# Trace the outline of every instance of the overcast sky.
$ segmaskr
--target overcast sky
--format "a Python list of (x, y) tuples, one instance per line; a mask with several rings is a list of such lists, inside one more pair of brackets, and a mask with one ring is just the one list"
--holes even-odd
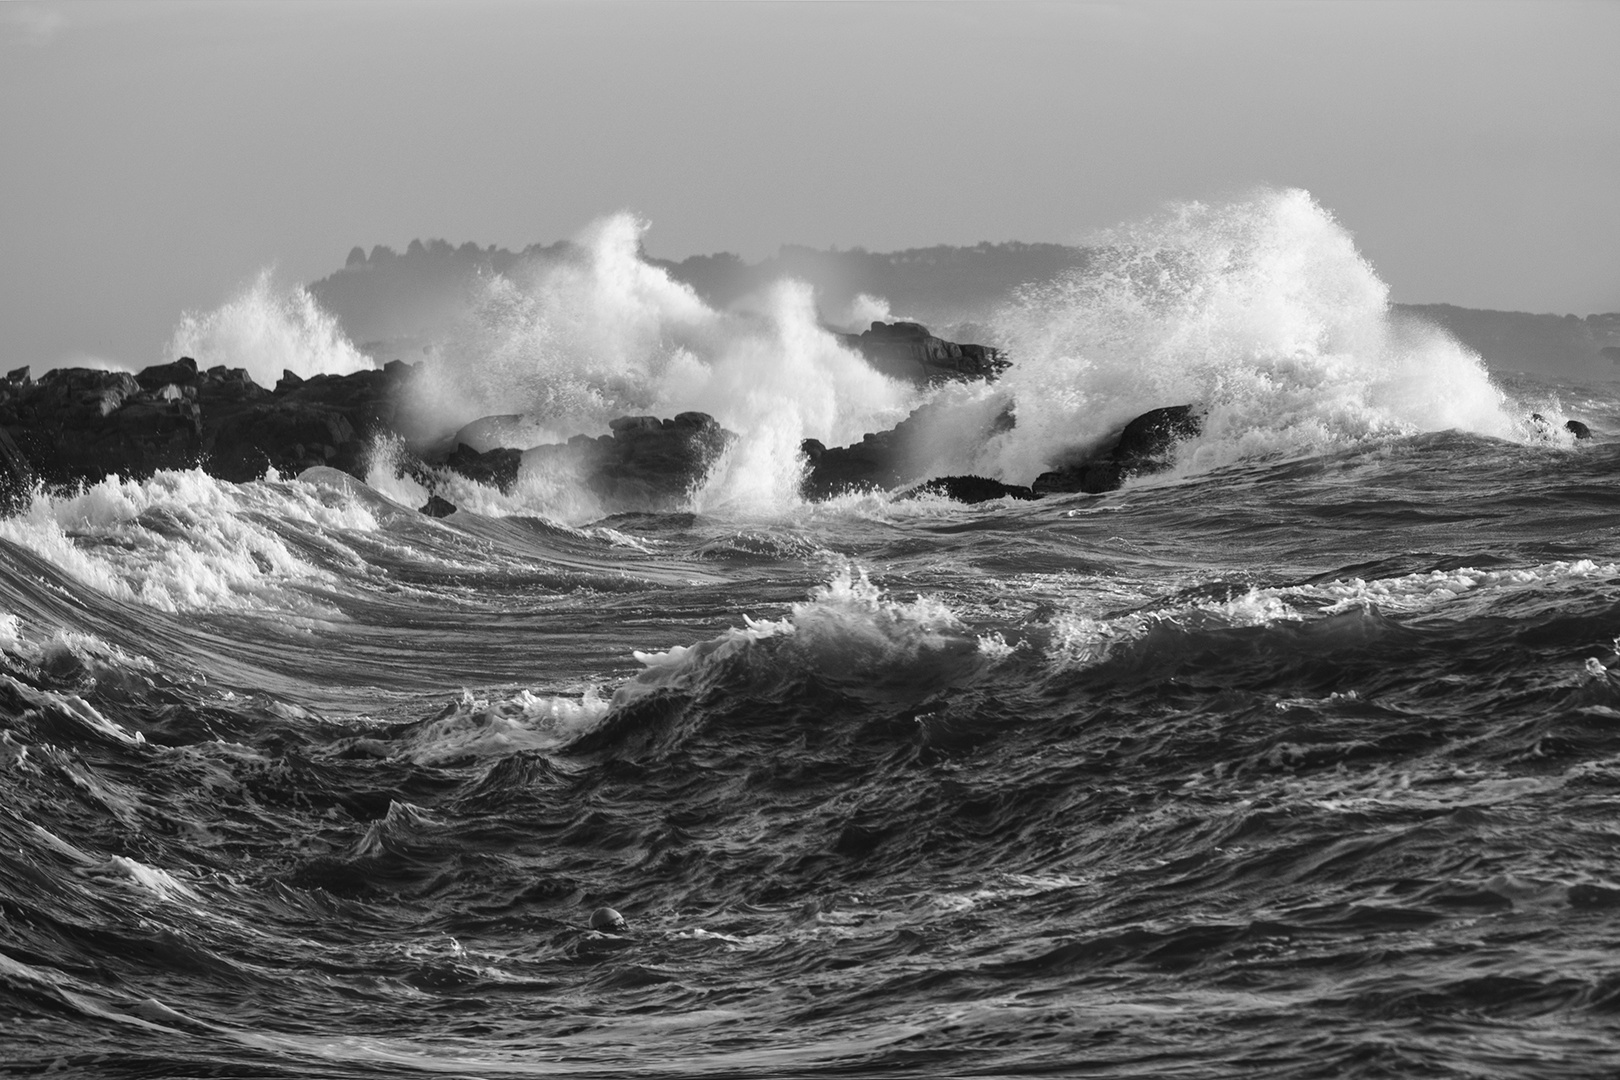
[(884, 249), (986, 240), (1073, 241), (1177, 199), (1218, 199), (1262, 184), (1306, 187), (1350, 229), (1400, 301), (1581, 313), (1620, 309), (1620, 3), (1281, 3), (1121, 4), (739, 3), (0, 3), (0, 361), (43, 368), (88, 355), (139, 365), (157, 361), (181, 311), (216, 307), (270, 263), (287, 282), (316, 279), (341, 266), (349, 249), (433, 237), (513, 247), (570, 236), (600, 214), (630, 208), (653, 222), (647, 248), (666, 258), (724, 250), (761, 258), (783, 243)]

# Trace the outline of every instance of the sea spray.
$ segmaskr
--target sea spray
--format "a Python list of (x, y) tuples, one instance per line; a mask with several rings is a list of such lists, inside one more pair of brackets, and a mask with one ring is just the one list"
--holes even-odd
[[(647, 224), (625, 213), (594, 223), (561, 257), (533, 259), (508, 273), (487, 276), (456, 330), (430, 352), (427, 369), (415, 385), (421, 407), (435, 412), (446, 435), (485, 415), (516, 416), (506, 425), (532, 433), (537, 443), (605, 433), (609, 419), (626, 415), (672, 416), (685, 411), (707, 412), (740, 438), (694, 495), (696, 505), (708, 511), (779, 508), (797, 500), (801, 440), (811, 436), (836, 445), (897, 424), (922, 395), (876, 371), (821, 324), (808, 286), (786, 280), (745, 298), (726, 311), (717, 311), (641, 256), (640, 241)], [(577, 476), (534, 473), (527, 464), (516, 489), (503, 498), (469, 492), (493, 512), (541, 511), (572, 521), (597, 510), (592, 500), (565, 490), (579, 485)]]
[(1370, 437), (1455, 428), (1512, 439), (1521, 432), (1478, 358), (1437, 330), (1391, 324), (1387, 287), (1356, 249), (1350, 234), (1304, 190), (1266, 190), (1231, 204), (1184, 203), (1142, 223), (1102, 235), (1089, 263), (1063, 277), (1024, 289), (996, 318), (997, 333), (1016, 361), (1004, 382), (1015, 398), (1017, 425), (985, 453), (985, 471), (1023, 482), (1071, 454), (1093, 448), (1135, 415), (1165, 405), (1191, 403), (1207, 411), (1204, 436), (1184, 459), (1183, 468), (1207, 469), (1243, 459), (1316, 451)]
[(240, 485), (217, 480), (199, 470), (161, 471), (144, 481), (110, 477), (71, 493), (36, 492), (25, 509), (0, 521), (0, 537), (34, 553), (70, 577), (109, 596), (162, 611), (256, 609), (326, 610), (287, 585), (325, 580), (328, 574), (309, 560), (310, 553), (267, 522), (298, 522), (310, 530), (375, 530), (377, 519), (362, 503), (344, 499), (325, 500), (312, 485), (276, 482), (273, 478)]
[(303, 378), (318, 374), (347, 374), (376, 366), (350, 343), (332, 315), (321, 309), (311, 294), (301, 286), (283, 290), (275, 284), (271, 270), (264, 270), (234, 298), (209, 313), (184, 313), (172, 336), (166, 361), (185, 354), (194, 357), (203, 368), (221, 365), (231, 368), (245, 368), (251, 378), (262, 386), (273, 387), (287, 370)]

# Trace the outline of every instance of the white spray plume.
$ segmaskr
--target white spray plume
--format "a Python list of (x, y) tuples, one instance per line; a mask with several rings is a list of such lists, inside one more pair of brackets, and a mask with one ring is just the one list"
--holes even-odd
[(286, 369), (304, 378), (316, 374), (345, 374), (374, 367), (373, 362), (354, 347), (344, 335), (334, 317), (320, 308), (311, 294), (302, 287), (280, 288), (274, 282), (271, 270), (261, 270), (251, 285), (221, 307), (206, 313), (186, 312), (173, 333), (165, 362), (189, 354), (204, 368), (220, 365), (246, 369), (252, 380), (266, 387), (274, 386)]
[(1045, 285), (1027, 289), (996, 318), (997, 332), (1016, 360), (1005, 381), (1016, 402), (1017, 426), (987, 449), (985, 471), (1024, 483), (1074, 449), (1094, 445), (1135, 415), (1163, 405), (1192, 404), (1208, 411), (1204, 436), (1185, 454), (1184, 467), (1204, 469), (1241, 459), (1321, 450), (1368, 437), (1454, 428), (1512, 438), (1518, 429), (1480, 359), (1443, 334), (1397, 330), (1389, 318), (1387, 287), (1357, 251), (1351, 235), (1304, 190), (1267, 190), (1228, 205), (1181, 204), (1148, 221), (1103, 235), (1088, 265)]
[(648, 225), (627, 213), (593, 223), (562, 259), (532, 262), (507, 275), (489, 276), (457, 331), (433, 353), (418, 389), (449, 431), (485, 414), (521, 414), (531, 428), (563, 438), (573, 434), (602, 434), (614, 416), (648, 414), (666, 418), (688, 410), (707, 412), (741, 438), (700, 496), (704, 506), (777, 504), (793, 499), (800, 466), (797, 447), (806, 436), (836, 443), (858, 440), (864, 432), (890, 427), (904, 417), (918, 393), (878, 373), (819, 324), (810, 288), (782, 281), (725, 311), (713, 310), (693, 290), (642, 258), (640, 240)]

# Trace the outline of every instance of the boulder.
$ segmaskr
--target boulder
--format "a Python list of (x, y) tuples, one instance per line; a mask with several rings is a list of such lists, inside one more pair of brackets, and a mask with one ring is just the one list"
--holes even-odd
[(481, 452), (461, 442), (445, 461), (446, 467), (483, 485), (496, 488), (505, 493), (515, 484), (520, 469), (522, 451), (509, 448), (498, 448)]
[(965, 414), (949, 404), (931, 404), (920, 407), (889, 431), (865, 434), (860, 443), (830, 448), (814, 438), (802, 441), (800, 449), (808, 465), (800, 494), (810, 501), (820, 501), (848, 492), (885, 490), (926, 480), (936, 461), (940, 443), (968, 441), (977, 444), (1013, 427), (1015, 421), (1009, 406), (990, 416)]
[[(1562, 426), (1564, 430), (1574, 436), (1577, 441), (1589, 439), (1592, 437), (1590, 429), (1586, 424), (1572, 419), (1566, 421)], [(1549, 421), (1539, 413), (1532, 413), (1530, 419), (1540, 437), (1545, 438), (1549, 436), (1552, 430)]]
[(935, 477), (901, 493), (900, 498), (915, 498), (922, 495), (938, 495), (959, 503), (970, 504), (996, 500), (1007, 497), (1019, 500), (1034, 500), (1042, 497), (1028, 486), (1011, 485), (992, 479), (971, 475)]
[(950, 381), (995, 380), (1010, 364), (998, 350), (987, 346), (949, 342), (930, 334), (927, 328), (918, 323), (874, 321), (868, 330), (858, 335), (838, 334), (845, 346), (863, 355), (869, 364), (890, 377), (925, 386)]
[(704, 481), (713, 465), (736, 438), (706, 413), (686, 412), (667, 419), (645, 416), (617, 418), (609, 422), (610, 433), (593, 438), (582, 434), (560, 444), (545, 444), (522, 451), (501, 448), (480, 454), (463, 444), (443, 462), (443, 466), (485, 483), (506, 487), (516, 478), (520, 458), (542, 468), (567, 471), (596, 496), (608, 512), (666, 512), (686, 507), (691, 491)]
[(56, 369), (34, 382), (22, 368), (0, 383), (0, 468), (11, 487), (36, 478), (51, 485), (93, 481), (110, 474), (142, 478), (156, 470), (201, 466), (222, 480), (254, 480), (272, 466), (286, 474), (317, 465), (331, 465), (364, 476), (367, 439), (393, 429), (400, 389), (413, 370), (396, 362), (384, 370), (302, 379), (287, 372), (274, 392), (256, 385), (244, 370), (215, 366), (202, 371), (195, 360), (185, 356), (172, 363), (149, 367), (138, 374), (90, 369)]
[(435, 518), (443, 518), (457, 512), (458, 508), (451, 502), (435, 494), (429, 497), (427, 501), (418, 511), (423, 514)]
[(1031, 486), (1036, 493), (1101, 493), (1118, 489), (1129, 477), (1161, 471), (1169, 467), (1173, 460), (1175, 446), (1181, 441), (1196, 437), (1202, 432), (1202, 418), (1189, 404), (1152, 410), (1131, 420), (1105, 453), (1069, 463), (1038, 476)]
[(182, 357), (172, 363), (148, 367), (137, 374), (135, 378), (142, 390), (155, 391), (167, 385), (190, 386), (197, 382), (199, 375), (196, 361), (190, 357)]

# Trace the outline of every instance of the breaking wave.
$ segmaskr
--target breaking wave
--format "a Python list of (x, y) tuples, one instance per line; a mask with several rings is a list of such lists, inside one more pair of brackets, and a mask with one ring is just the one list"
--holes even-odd
[(1318, 452), (1373, 437), (1453, 429), (1510, 439), (1525, 434), (1480, 359), (1437, 330), (1395, 324), (1389, 316), (1388, 287), (1356, 249), (1351, 234), (1303, 190), (1267, 190), (1228, 205), (1181, 204), (1152, 219), (1102, 235), (1088, 265), (1056, 280), (1028, 287), (1002, 310), (995, 325), (1017, 362), (1004, 381), (1015, 402), (1018, 425), (989, 448), (985, 466), (1005, 478), (1027, 480), (1077, 447), (1094, 446), (1137, 414), (1165, 405), (1191, 403), (1207, 410), (1204, 436), (1183, 453), (1183, 468), (1202, 471), (1239, 460)]
[(334, 316), (320, 308), (312, 295), (302, 287), (283, 289), (275, 285), (271, 270), (264, 270), (238, 295), (210, 313), (186, 312), (172, 334), (167, 359), (189, 354), (204, 368), (220, 365), (246, 369), (250, 377), (262, 386), (273, 387), (286, 370), (304, 378), (318, 374), (347, 374), (376, 366), (348, 341)]

